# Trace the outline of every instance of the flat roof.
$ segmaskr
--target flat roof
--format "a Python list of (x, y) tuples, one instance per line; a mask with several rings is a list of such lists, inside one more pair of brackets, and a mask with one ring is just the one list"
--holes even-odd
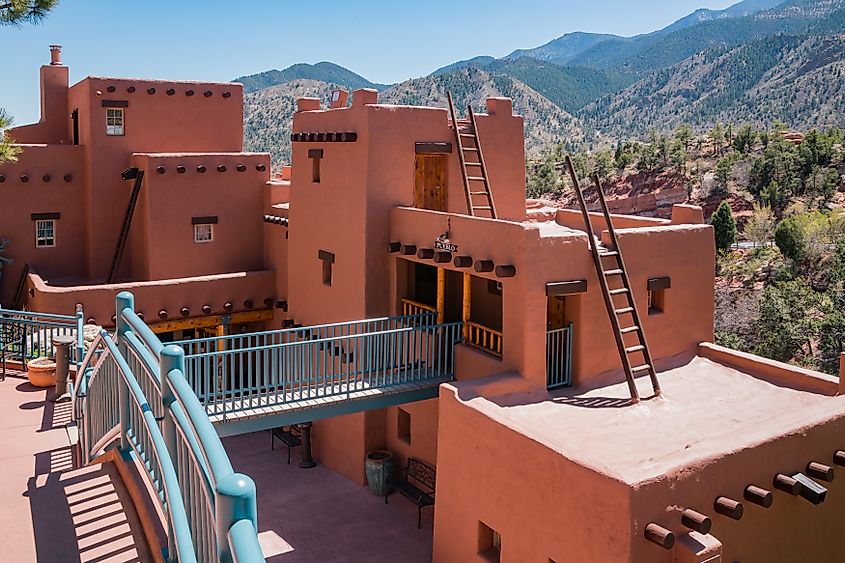
[[(691, 466), (788, 435), (845, 415), (845, 396), (831, 396), (776, 384), (756, 375), (735, 369), (701, 357), (695, 357), (687, 364), (658, 374), (663, 391), (663, 397), (629, 405), (628, 385), (624, 382), (588, 390), (573, 388), (551, 393), (520, 377), (508, 375), (451, 383), (458, 391), (458, 401), (544, 445), (579, 464), (629, 484), (642, 483)], [(648, 377), (636, 379), (642, 395), (649, 388)]]

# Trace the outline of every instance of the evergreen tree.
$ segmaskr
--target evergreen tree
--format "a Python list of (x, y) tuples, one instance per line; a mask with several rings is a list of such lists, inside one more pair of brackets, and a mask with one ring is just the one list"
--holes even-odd
[(2, 108), (0, 108), (0, 163), (7, 161), (15, 161), (20, 151), (20, 148), (13, 145), (13, 140), (4, 129), (8, 128), (11, 124), (12, 120)]
[(0, 25), (20, 25), (25, 22), (36, 24), (43, 20), (52, 9), (58, 4), (58, 0), (0, 0)]
[(730, 206), (727, 201), (722, 201), (711, 217), (711, 225), (713, 225), (715, 231), (716, 249), (723, 252), (729, 250), (736, 240), (736, 223)]

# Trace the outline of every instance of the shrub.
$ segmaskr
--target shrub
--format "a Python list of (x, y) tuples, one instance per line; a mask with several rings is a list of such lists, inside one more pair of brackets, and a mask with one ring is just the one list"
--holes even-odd
[(729, 204), (724, 200), (710, 218), (715, 231), (716, 250), (723, 251), (727, 251), (736, 240), (736, 223)]
[(775, 243), (785, 257), (796, 262), (800, 261), (806, 250), (806, 243), (803, 226), (798, 216), (790, 216), (785, 219), (779, 224), (775, 230)]

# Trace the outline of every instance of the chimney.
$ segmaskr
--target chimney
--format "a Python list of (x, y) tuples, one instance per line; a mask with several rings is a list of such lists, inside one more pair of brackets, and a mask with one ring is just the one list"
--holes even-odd
[(70, 126), (68, 102), (69, 68), (61, 63), (61, 45), (50, 45), (51, 61), (50, 65), (42, 65), (40, 69), (41, 115), (39, 137), (38, 142), (50, 144), (58, 144), (70, 142)]
[(49, 46), (50, 48), (51, 62), (49, 63), (53, 66), (62, 66), (61, 57), (61, 52), (62, 46), (60, 45), (54, 44)]

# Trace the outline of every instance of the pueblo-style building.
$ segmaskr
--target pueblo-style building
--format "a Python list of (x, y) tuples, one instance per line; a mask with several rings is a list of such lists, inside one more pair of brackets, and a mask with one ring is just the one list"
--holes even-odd
[[(307, 405), (292, 413), (277, 406), (236, 419), (208, 411), (221, 434), (268, 430), (280, 422), (315, 422), (310, 437), (316, 460), (359, 484), (365, 484), (364, 458), (370, 450), (391, 450), (400, 469), (412, 458), (435, 470), (433, 561), (573, 562), (838, 561), (845, 557), (845, 536), (835, 532), (845, 516), (845, 486), (836, 466), (845, 464), (845, 402), (838, 379), (714, 345), (714, 236), (699, 207), (675, 205), (670, 220), (583, 212), (526, 201), (523, 123), (508, 98), (488, 98), (485, 112), (463, 119), (444, 108), (383, 105), (374, 90), (337, 91), (326, 108), (320, 99), (300, 98), (293, 120), (291, 168), (272, 176), (268, 154), (244, 153), (241, 85), (88, 77), (71, 87), (55, 46), (52, 63), (41, 68), (42, 121), (9, 131), (23, 149), (18, 161), (0, 164), (0, 234), (14, 263), (3, 271), (0, 302), (18, 309), (68, 314), (80, 303), (88, 321), (114, 331), (114, 296), (130, 290), (140, 317), (162, 341), (230, 342), (215, 353), (233, 352), (240, 334), (253, 347), (260, 337), (370, 319), (430, 319), (424, 339), (456, 326), (430, 399), (370, 404), (366, 408)], [(320, 354), (330, 355), (331, 371), (361, 360), (361, 344), (325, 345), (324, 330), (316, 328)], [(285, 364), (256, 360), (255, 373), (284, 378)], [(396, 360), (385, 373), (419, 370), (423, 360)], [(392, 344), (378, 351), (388, 364), (409, 352)], [(195, 391), (207, 407), (214, 401), (207, 378)], [(212, 361), (216, 374), (245, 371)]]

